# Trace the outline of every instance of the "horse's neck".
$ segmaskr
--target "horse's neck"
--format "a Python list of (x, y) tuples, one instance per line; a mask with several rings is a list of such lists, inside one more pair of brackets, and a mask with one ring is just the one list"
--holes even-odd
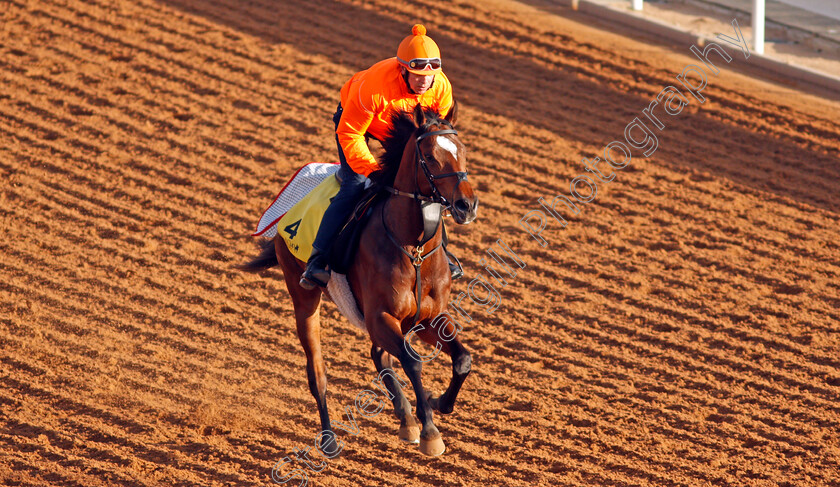
[(386, 202), (384, 208), (386, 221), (389, 229), (401, 244), (409, 245), (418, 242), (423, 234), (423, 219), (419, 201), (408, 197), (392, 195)]
[[(418, 242), (423, 235), (424, 225), (420, 201), (409, 197), (392, 195), (385, 203), (385, 217), (389, 228), (400, 243), (408, 245)], [(408, 193), (415, 193), (420, 179), (416, 177), (417, 167), (414, 157), (414, 151), (413, 146), (407, 146), (402, 159), (399, 170), (394, 180), (393, 188)]]

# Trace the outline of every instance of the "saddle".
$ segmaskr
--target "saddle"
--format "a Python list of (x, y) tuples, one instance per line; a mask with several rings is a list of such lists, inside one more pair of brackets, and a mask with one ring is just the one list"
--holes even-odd
[(374, 185), (366, 189), (351, 216), (337, 236), (329, 252), (328, 263), (331, 271), (343, 274), (347, 274), (356, 255), (362, 231), (373, 213), (373, 209), (379, 201), (387, 197), (388, 193), (378, 186)]

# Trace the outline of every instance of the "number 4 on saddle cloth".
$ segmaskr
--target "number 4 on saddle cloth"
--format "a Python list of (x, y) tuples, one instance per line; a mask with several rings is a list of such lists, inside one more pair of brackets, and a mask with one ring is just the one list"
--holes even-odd
[[(281, 235), (293, 255), (300, 260), (307, 261), (312, 251), (312, 246), (322, 218), (333, 197), (339, 192), (340, 184), (334, 175), (339, 169), (339, 164), (327, 163), (310, 163), (301, 168), (290, 180), (279, 193), (270, 207), (263, 213), (254, 236), (272, 237), (277, 234)], [(369, 190), (361, 199), (351, 218), (337, 237), (330, 252), (329, 265), (334, 272), (346, 274), (350, 266), (357, 247), (361, 230), (377, 198), (385, 197), (387, 193), (375, 191), (366, 186)]]

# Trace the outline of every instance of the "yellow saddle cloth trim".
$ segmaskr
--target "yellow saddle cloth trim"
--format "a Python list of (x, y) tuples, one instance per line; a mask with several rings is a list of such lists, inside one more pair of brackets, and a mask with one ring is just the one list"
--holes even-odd
[(332, 198), (338, 193), (340, 186), (334, 175), (330, 175), (290, 209), (277, 223), (277, 233), (283, 237), (289, 249), (295, 257), (303, 261), (307, 261), (312, 251), (312, 245), (324, 214)]

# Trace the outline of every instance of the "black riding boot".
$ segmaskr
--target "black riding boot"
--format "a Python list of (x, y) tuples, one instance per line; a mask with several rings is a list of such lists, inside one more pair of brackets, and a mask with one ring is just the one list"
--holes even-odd
[(339, 171), (341, 183), (341, 187), (324, 214), (315, 239), (313, 243), (313, 250), (299, 284), (305, 289), (312, 289), (316, 286), (326, 287), (330, 277), (330, 272), (328, 268), (329, 252), (337, 235), (352, 213), (355, 206), (364, 189), (365, 177), (352, 172), (349, 168), (342, 167)]
[(447, 258), (447, 261), (451, 276), (451, 280), (456, 280), (463, 277), (463, 269), (459, 260), (447, 248), (449, 242), (445, 224), (441, 220), (442, 229), (443, 249)]
[(444, 251), (446, 255), (449, 269), (451, 274), (451, 279), (454, 280), (460, 279), (463, 275), (463, 269), (461, 264), (459, 260), (452, 253), (447, 250)]
[(314, 289), (317, 286), (326, 287), (331, 274), (328, 268), (328, 254), (324, 251), (319, 250), (313, 246), (313, 250), (307, 263), (306, 268), (299, 282), (300, 286), (308, 290)]
[(349, 202), (342, 200), (337, 195), (325, 212), (313, 244), (313, 250), (300, 281), (301, 288), (312, 289), (316, 286), (326, 287), (332, 273), (327, 269), (328, 265), (329, 250), (332, 243), (353, 209), (353, 204), (343, 205)]

